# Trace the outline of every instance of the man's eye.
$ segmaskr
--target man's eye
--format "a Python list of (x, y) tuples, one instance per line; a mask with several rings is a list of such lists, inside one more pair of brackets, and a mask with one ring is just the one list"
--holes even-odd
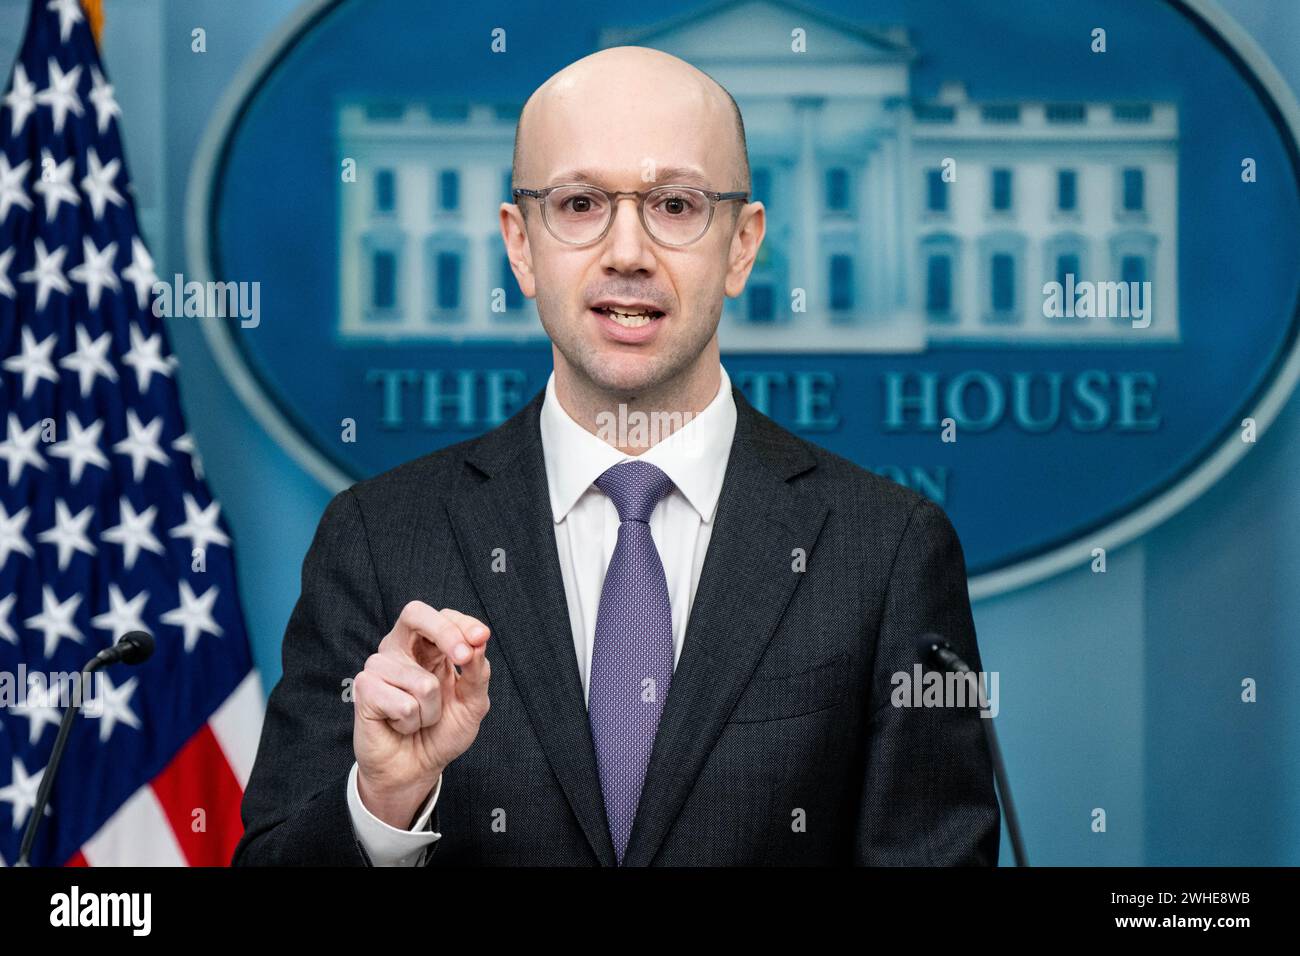
[(589, 213), (599, 208), (598, 197), (590, 195), (575, 195), (564, 198), (561, 203), (561, 207), (565, 212), (574, 213)]
[(673, 216), (681, 216), (689, 213), (693, 210), (693, 205), (689, 198), (684, 196), (669, 196), (661, 199), (659, 203), (660, 211), (665, 212)]

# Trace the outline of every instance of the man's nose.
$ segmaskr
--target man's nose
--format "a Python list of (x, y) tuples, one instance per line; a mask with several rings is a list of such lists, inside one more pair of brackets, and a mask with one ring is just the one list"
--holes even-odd
[(651, 248), (653, 241), (643, 227), (638, 212), (637, 197), (619, 197), (614, 204), (613, 217), (606, 245), (605, 258), (609, 266), (624, 271), (646, 268), (653, 263)]

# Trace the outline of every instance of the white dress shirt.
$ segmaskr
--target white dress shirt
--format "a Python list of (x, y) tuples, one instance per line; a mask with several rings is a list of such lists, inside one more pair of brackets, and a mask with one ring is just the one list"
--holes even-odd
[[(589, 691), (589, 674), (597, 614), (605, 573), (615, 548), (620, 520), (614, 503), (593, 483), (605, 470), (622, 461), (634, 459), (577, 423), (558, 402), (552, 373), (547, 383), (539, 422), (558, 557), (566, 596), (577, 663), (585, 699)], [(648, 524), (665, 572), (672, 614), (674, 668), (680, 657), (687, 624), (710, 536), (735, 430), (736, 410), (728, 374), (720, 365), (720, 388), (706, 408), (635, 458), (655, 464), (673, 481), (674, 489), (656, 505)], [(392, 827), (372, 815), (359, 799), (355, 762), (348, 783), (348, 803), (354, 830), (374, 865), (416, 865), (441, 834), (426, 829), (441, 788), (441, 776), (410, 831)], [(612, 428), (628, 417), (613, 410)], [(630, 434), (637, 422), (626, 422)]]

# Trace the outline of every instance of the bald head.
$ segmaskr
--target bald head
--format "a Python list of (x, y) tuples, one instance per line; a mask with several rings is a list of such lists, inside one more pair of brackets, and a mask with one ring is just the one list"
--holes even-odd
[[(729, 92), (706, 73), (679, 58), (651, 48), (624, 46), (601, 50), (572, 63), (550, 77), (530, 96), (520, 113), (515, 136), (511, 185), (538, 188), (553, 169), (606, 167), (636, 170), (686, 164), (711, 168), (709, 187), (719, 191), (750, 190), (750, 172), (743, 120), (738, 106)], [(566, 151), (576, 136), (587, 134), (590, 148)], [(682, 156), (677, 149), (683, 145), (696, 156)], [(737, 213), (742, 204), (732, 203)]]

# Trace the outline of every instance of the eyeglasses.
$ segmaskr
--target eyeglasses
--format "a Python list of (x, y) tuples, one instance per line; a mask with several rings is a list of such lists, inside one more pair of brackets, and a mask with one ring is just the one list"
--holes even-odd
[(706, 233), (711, 223), (717, 203), (732, 200), (747, 200), (748, 191), (714, 192), (690, 186), (665, 185), (638, 192), (613, 192), (589, 184), (573, 183), (552, 186), (537, 190), (512, 188), (512, 197), (524, 196), (537, 199), (541, 205), (543, 221), (551, 235), (565, 244), (584, 245), (603, 239), (610, 227), (616, 203), (623, 197), (636, 197), (639, 217), (647, 233), (656, 241), (669, 246), (683, 246), (695, 242)]

